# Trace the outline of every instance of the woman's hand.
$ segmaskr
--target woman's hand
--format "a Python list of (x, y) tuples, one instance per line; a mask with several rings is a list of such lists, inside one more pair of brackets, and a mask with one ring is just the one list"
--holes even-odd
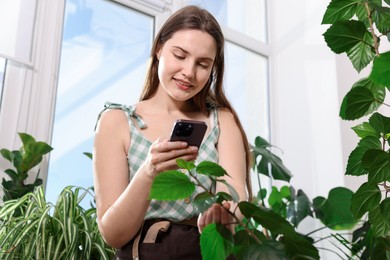
[(145, 161), (144, 166), (146, 167), (148, 175), (153, 178), (159, 173), (164, 171), (178, 169), (177, 165), (176, 160), (180, 158), (187, 161), (194, 161), (198, 154), (198, 148), (194, 146), (188, 146), (187, 142), (174, 141), (176, 142), (171, 142), (167, 140), (163, 140), (157, 139), (151, 146), (146, 160)]
[(232, 216), (230, 213), (229, 214), (231, 205), (227, 202), (222, 202), (222, 206), (218, 204), (213, 204), (208, 210), (201, 214), (200, 215), (198, 219), (198, 226), (200, 233), (203, 231), (204, 227), (208, 225), (209, 224), (213, 223), (225, 225), (227, 229), (231, 231), (233, 234), (234, 228), (233, 221), (234, 221)]

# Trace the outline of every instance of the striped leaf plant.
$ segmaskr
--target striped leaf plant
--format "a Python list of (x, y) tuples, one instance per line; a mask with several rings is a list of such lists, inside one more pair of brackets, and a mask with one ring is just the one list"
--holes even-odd
[[(68, 186), (61, 192), (55, 204), (46, 201), (42, 186), (37, 186), (34, 191), (26, 194), (18, 199), (5, 201), (0, 210), (0, 259), (53, 259), (57, 260), (64, 259), (68, 260), (72, 259), (76, 260), (83, 259), (111, 259), (114, 254), (114, 250), (106, 245), (99, 232), (96, 220), (96, 209), (93, 205), (88, 209), (84, 209), (80, 204), (84, 199), (93, 198), (94, 194), (92, 188), (85, 189), (80, 187)], [(14, 214), (18, 212), (21, 214)]]

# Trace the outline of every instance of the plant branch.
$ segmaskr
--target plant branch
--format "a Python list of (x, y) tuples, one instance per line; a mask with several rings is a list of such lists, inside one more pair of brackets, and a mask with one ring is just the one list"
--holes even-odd
[(372, 13), (369, 7), (368, 2), (365, 2), (364, 5), (366, 9), (368, 17), (368, 18), (370, 25), (370, 31), (373, 37), (374, 43), (374, 47), (373, 45), (376, 55), (378, 56), (380, 55), (379, 50), (379, 43), (377, 35), (375, 33), (372, 18)]

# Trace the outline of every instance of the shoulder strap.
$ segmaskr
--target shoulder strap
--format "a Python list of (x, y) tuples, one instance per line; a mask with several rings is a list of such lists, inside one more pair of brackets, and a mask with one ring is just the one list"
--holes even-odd
[(106, 102), (104, 106), (104, 109), (99, 113), (96, 124), (95, 125), (95, 131), (96, 129), (97, 123), (99, 120), (103, 112), (110, 109), (119, 109), (125, 112), (126, 115), (129, 121), (131, 122), (131, 118), (133, 118), (137, 123), (140, 129), (142, 129), (146, 128), (146, 124), (145, 123), (139, 115), (135, 112), (136, 108), (135, 106), (128, 106), (121, 104)]

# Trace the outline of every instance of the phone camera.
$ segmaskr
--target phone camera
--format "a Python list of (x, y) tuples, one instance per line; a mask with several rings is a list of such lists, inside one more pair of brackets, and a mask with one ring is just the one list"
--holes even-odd
[(193, 127), (192, 124), (184, 123), (179, 123), (177, 128), (176, 131), (176, 136), (180, 137), (181, 136), (189, 136), (191, 135), (193, 131)]

